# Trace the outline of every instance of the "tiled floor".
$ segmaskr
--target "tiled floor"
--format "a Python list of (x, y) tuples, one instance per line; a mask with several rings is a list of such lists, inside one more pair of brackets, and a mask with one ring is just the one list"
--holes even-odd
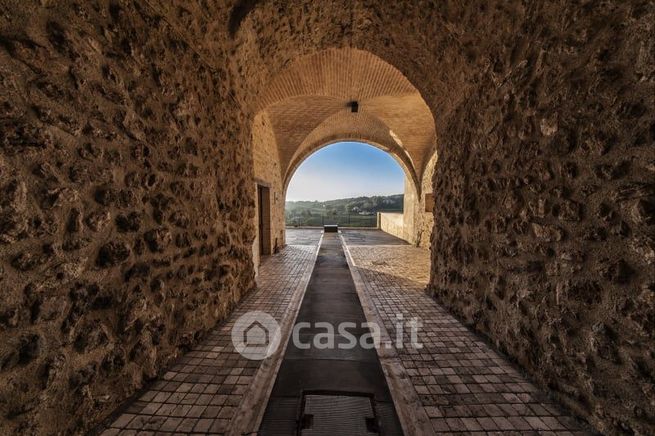
[(418, 330), (418, 343), (424, 344), (422, 349), (410, 346), (409, 335), (404, 335), (403, 346), (394, 345), (396, 353), (406, 373), (435, 432), (439, 434), (457, 433), (480, 434), (502, 432), (518, 434), (554, 434), (558, 435), (587, 434), (578, 422), (561, 411), (559, 407), (527, 380), (503, 357), (497, 353), (423, 292), (429, 278), (429, 252), (410, 246), (379, 246), (347, 244), (358, 273), (362, 278), (364, 290), (371, 301), (378, 318), (394, 342), (396, 337), (397, 313), (406, 321), (416, 316), (422, 325)]
[[(406, 320), (417, 317), (422, 324), (417, 335), (423, 349), (411, 348), (406, 334), (402, 347), (396, 343), (392, 348), (407, 390), (411, 391), (428, 430), (421, 434), (549, 434), (556, 435), (587, 434), (578, 422), (564, 413), (501, 356), (422, 292), (429, 278), (429, 252), (393, 241), (383, 234), (344, 231), (348, 253), (355, 265), (354, 272), (359, 278), (360, 296), (371, 302), (369, 321), (377, 321), (385, 327), (391, 338), (395, 338), (398, 313)], [(235, 416), (242, 412), (260, 386), (252, 380), (265, 373), (263, 362), (246, 359), (235, 351), (231, 342), (230, 331), (236, 319), (244, 313), (253, 310), (267, 311), (278, 321), (293, 320), (298, 300), (313, 267), (320, 231), (289, 229), (287, 233), (288, 246), (278, 254), (267, 258), (261, 266), (258, 281), (259, 289), (248, 297), (228, 320), (213, 331), (207, 340), (185, 355), (158, 381), (109, 423), (102, 435), (194, 434), (223, 434), (236, 423)], [(396, 404), (397, 409), (413, 405)]]
[(236, 319), (247, 311), (256, 310), (267, 312), (280, 322), (282, 318), (295, 315), (289, 312), (290, 302), (296, 293), (302, 291), (302, 280), (313, 266), (318, 238), (312, 238), (314, 245), (290, 245), (274, 256), (269, 257), (262, 263), (258, 279), (258, 290), (247, 297), (225, 323), (218, 326), (205, 341), (184, 356), (166, 372), (163, 378), (155, 383), (135, 401), (102, 432), (102, 436), (117, 435), (140, 435), (176, 433), (224, 434), (244, 397), (251, 394), (249, 390), (255, 374), (260, 368), (261, 361), (249, 360), (237, 353), (232, 345), (230, 331)]
[(407, 242), (395, 236), (376, 229), (343, 229), (341, 233), (344, 241), (348, 245), (408, 245)]
[(286, 244), (291, 245), (316, 245), (318, 244), (322, 234), (321, 230), (317, 229), (299, 228), (287, 228), (285, 232), (286, 240)]

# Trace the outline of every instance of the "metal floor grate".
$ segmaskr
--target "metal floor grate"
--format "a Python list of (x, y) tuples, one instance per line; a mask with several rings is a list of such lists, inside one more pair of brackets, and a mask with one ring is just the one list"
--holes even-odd
[(370, 396), (322, 395), (304, 395), (304, 404), (300, 432), (300, 436), (331, 436), (338, 435), (361, 436), (374, 436), (379, 435), (378, 426)]

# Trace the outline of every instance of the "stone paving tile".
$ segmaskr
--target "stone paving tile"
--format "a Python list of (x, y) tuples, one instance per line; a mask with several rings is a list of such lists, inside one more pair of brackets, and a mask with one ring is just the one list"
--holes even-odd
[(286, 244), (291, 245), (312, 245), (316, 246), (319, 242), (321, 238), (322, 234), (322, 230), (314, 228), (287, 228), (285, 231), (285, 240)]
[[(427, 251), (404, 245), (364, 246), (349, 245), (349, 249), (379, 316), (392, 338), (396, 335), (396, 314), (402, 314), (405, 321), (417, 316), (423, 324), (418, 337), (424, 348), (414, 350), (406, 340), (396, 351), (418, 395), (435, 431), (440, 434), (493, 434), (497, 433), (567, 435), (587, 434), (579, 422), (563, 413), (559, 408), (521, 375), (510, 363), (422, 292), (429, 278), (429, 255)], [(301, 245), (289, 245), (277, 255), (267, 258), (261, 266), (257, 290), (246, 298), (228, 320), (212, 331), (207, 339), (185, 355), (107, 427), (101, 435), (194, 434), (224, 434), (239, 405), (248, 392), (248, 386), (259, 368), (260, 362), (248, 360), (236, 353), (231, 344), (230, 331), (235, 320), (250, 309), (266, 311), (279, 321), (288, 314), (289, 302), (302, 277), (313, 265), (313, 256), (318, 238), (311, 234), (300, 234), (298, 240)]]
[[(442, 434), (480, 434), (499, 433), (567, 435), (589, 434), (586, 427), (562, 411), (560, 407), (522, 376), (515, 367), (451, 315), (424, 292), (429, 276), (429, 251), (410, 246), (360, 246), (348, 244), (349, 251), (379, 318), (387, 330), (406, 373), (409, 377), (435, 432)], [(418, 331), (418, 343), (424, 344), (422, 348), (411, 347), (410, 334), (405, 334), (402, 341), (395, 342), (399, 313), (405, 322), (415, 317), (423, 324)]]
[(313, 268), (316, 246), (321, 234), (317, 231), (319, 238), (312, 235), (303, 235), (302, 245), (289, 245), (276, 255), (265, 258), (260, 267), (257, 290), (245, 298), (228, 320), (215, 328), (204, 341), (183, 356), (157, 381), (137, 399), (131, 402), (124, 412), (113, 420), (101, 434), (105, 436), (117, 435), (183, 433), (221, 434), (225, 432), (239, 405), (248, 391), (249, 386), (262, 361), (248, 360), (235, 351), (231, 341), (231, 329), (236, 319), (248, 311), (257, 310), (267, 312), (279, 322), (285, 317), (291, 315), (289, 309), (293, 295), (307, 271)]

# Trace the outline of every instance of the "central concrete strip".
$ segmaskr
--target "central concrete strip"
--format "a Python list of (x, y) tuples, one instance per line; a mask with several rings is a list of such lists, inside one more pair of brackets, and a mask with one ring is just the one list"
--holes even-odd
[[(366, 320), (344, 252), (339, 234), (326, 233), (323, 237), (314, 269), (295, 323), (309, 323), (313, 326), (300, 330), (299, 343), (294, 343), (293, 337), (289, 338), (284, 358), (276, 379), (258, 434), (264, 436), (306, 434), (319, 434), (311, 431), (322, 426), (323, 422), (312, 422), (307, 413), (307, 398), (311, 397), (324, 404), (344, 404), (344, 397), (369, 398), (374, 410), (372, 421), (370, 416), (353, 417), (352, 412), (336, 407), (332, 410), (323, 410), (314, 415), (314, 420), (329, 417), (331, 426), (347, 426), (351, 419), (359, 425), (368, 424), (362, 434), (401, 435), (402, 431), (378, 356), (374, 348), (362, 346), (360, 339), (363, 335), (370, 334), (369, 328), (362, 325)], [(333, 339), (335, 344), (352, 344), (352, 338), (339, 334), (338, 327), (340, 323), (348, 322), (358, 326), (347, 330), (356, 338), (356, 345), (346, 348), (320, 346), (316, 339), (325, 339), (326, 327), (316, 326), (317, 322), (329, 323), (334, 329), (335, 335)], [(303, 414), (303, 407), (309, 422), (299, 422)]]
[[(287, 345), (285, 341), (282, 346), (271, 356), (262, 361), (244, 398), (239, 405), (225, 436), (257, 435), (273, 386), (273, 382), (276, 378), (286, 351)], [(280, 333), (282, 338), (290, 337), (296, 319), (298, 314), (298, 310), (311, 279), (313, 268), (309, 268), (299, 282), (285, 315), (280, 322)], [(308, 245), (316, 244), (314, 234), (307, 234), (300, 237), (294, 231), (297, 240), (293, 240), (293, 244)], [(321, 236), (318, 241), (314, 259), (315, 264), (323, 236)]]

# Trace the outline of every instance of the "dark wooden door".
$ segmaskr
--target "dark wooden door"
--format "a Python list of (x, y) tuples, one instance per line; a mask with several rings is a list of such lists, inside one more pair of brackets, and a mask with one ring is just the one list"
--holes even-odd
[(265, 253), (265, 246), (264, 242), (265, 230), (265, 216), (264, 189), (259, 185), (257, 186), (258, 200), (258, 225), (259, 247), (259, 251), (260, 255)]

